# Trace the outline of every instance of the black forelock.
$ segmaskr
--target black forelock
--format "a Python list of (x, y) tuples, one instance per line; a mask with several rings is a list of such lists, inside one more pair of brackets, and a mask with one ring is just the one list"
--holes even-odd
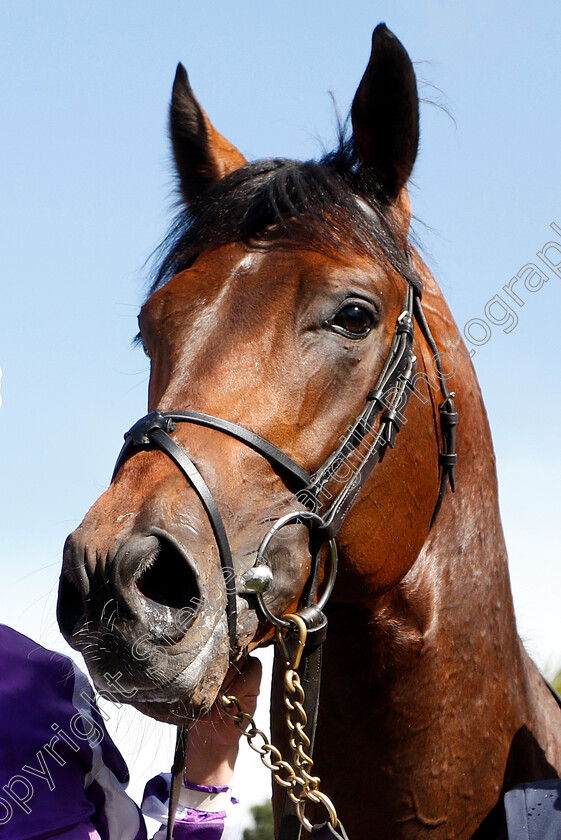
[(341, 141), (337, 150), (326, 155), (319, 161), (299, 161), (279, 159), (265, 159), (241, 167), (211, 186), (197, 200), (181, 211), (160, 249), (163, 254), (151, 288), (150, 294), (179, 272), (189, 267), (204, 250), (237, 241), (257, 248), (273, 241), (285, 247), (331, 250), (344, 246), (385, 259), (420, 293), (423, 288), (402, 239), (397, 234), (388, 199), (371, 173), (360, 166), (353, 143)]

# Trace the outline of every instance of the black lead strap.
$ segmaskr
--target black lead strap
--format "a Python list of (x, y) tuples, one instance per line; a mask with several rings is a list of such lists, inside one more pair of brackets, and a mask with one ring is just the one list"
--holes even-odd
[(311, 835), (314, 840), (349, 840), (343, 825), (339, 822), (336, 830), (331, 823), (328, 821), (313, 827)]
[(166, 840), (173, 840), (175, 816), (177, 810), (184, 774), (188, 735), (188, 730), (187, 726), (178, 726), (176, 742), (170, 787), (170, 796), (168, 808), (168, 822), (166, 832)]

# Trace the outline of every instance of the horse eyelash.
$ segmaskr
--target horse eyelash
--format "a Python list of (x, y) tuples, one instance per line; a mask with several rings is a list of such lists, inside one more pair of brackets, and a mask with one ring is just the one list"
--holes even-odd
[(131, 346), (134, 348), (141, 347), (146, 356), (150, 359), (150, 355), (140, 332), (138, 332), (136, 336), (132, 339)]

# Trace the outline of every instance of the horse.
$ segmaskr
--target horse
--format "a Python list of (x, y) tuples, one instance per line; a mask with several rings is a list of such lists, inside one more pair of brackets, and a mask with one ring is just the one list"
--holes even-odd
[[(382, 23), (374, 30), (371, 56), (351, 106), (352, 132), (318, 162), (267, 159), (251, 163), (213, 127), (179, 64), (170, 105), (170, 132), (182, 206), (150, 293), (141, 310), (139, 339), (151, 360), (147, 417), (130, 430), (110, 485), (65, 543), (57, 615), (64, 638), (82, 653), (97, 687), (158, 719), (180, 724), (212, 707), (232, 663), (274, 639), (273, 622), (296, 612), (331, 587), (313, 765), (351, 838), (490, 838), (496, 835), (503, 793), (520, 782), (558, 777), (561, 766), (561, 709), (517, 636), (497, 494), (494, 455), (486, 413), (470, 357), (437, 284), (409, 238), (411, 211), (407, 188), (419, 145), (419, 102), (414, 71), (407, 51)], [(281, 702), (273, 691), (273, 737), (280, 740)], [(333, 580), (333, 537), (339, 552), (339, 573)], [(374, 438), (367, 457), (357, 458), (361, 446)], [(312, 505), (302, 494), (312, 481)]]

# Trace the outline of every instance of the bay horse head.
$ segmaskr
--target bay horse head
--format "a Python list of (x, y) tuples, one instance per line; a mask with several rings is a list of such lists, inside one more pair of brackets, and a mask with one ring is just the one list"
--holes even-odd
[[(195, 97), (183, 66), (178, 66), (170, 110), (171, 139), (183, 205), (153, 288), (139, 315), (140, 339), (151, 361), (148, 416), (131, 428), (110, 485), (66, 542), (57, 615), (66, 641), (82, 652), (97, 686), (157, 717), (174, 721), (210, 707), (233, 659), (271, 639), (271, 626), (256, 604), (256, 588), (268, 613), (279, 618), (328, 586), (335, 554), (320, 547), (338, 533), (341, 569), (333, 600), (339, 603), (368, 603), (395, 589), (410, 570), (426, 540), (455, 458), (452, 451), (442, 461), (438, 404), (449, 400), (442, 366), (420, 305), (422, 281), (429, 274), (408, 242), (410, 207), (406, 186), (416, 159), (418, 143), (418, 97), (412, 64), (402, 45), (383, 24), (374, 31), (372, 53), (352, 106), (352, 136), (317, 163), (274, 159), (250, 163), (214, 128)], [(402, 411), (419, 375), (438, 381), (423, 399), (410, 400), (406, 420)], [(429, 295), (440, 301), (429, 277)], [(372, 448), (361, 462), (360, 446)]]

